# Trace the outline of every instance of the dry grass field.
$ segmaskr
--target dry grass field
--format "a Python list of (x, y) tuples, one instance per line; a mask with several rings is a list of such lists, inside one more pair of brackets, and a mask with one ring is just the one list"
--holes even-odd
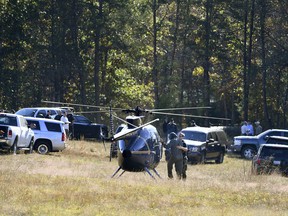
[(176, 179), (168, 180), (167, 176), (166, 163), (163, 159), (157, 168), (162, 178), (155, 181), (148, 174), (125, 172), (122, 177), (114, 179), (109, 178), (117, 168), (117, 158), (109, 162), (109, 148), (108, 143), (106, 152), (101, 143), (78, 141), (69, 141), (66, 149), (62, 152), (45, 155), (20, 153), (16, 155), (0, 154), (0, 215), (92, 215), (196, 215), (242, 215), (288, 215), (288, 178), (275, 174), (268, 176), (254, 176), (250, 174), (251, 162), (227, 155), (223, 164), (188, 165), (188, 179), (184, 182)]

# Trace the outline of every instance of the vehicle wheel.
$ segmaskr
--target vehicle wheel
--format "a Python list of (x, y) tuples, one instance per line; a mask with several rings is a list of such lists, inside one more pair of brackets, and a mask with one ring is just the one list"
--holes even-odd
[(221, 152), (218, 158), (218, 159), (215, 160), (216, 165), (217, 164), (219, 164), (223, 163), (224, 159), (224, 154), (225, 153)]
[(51, 151), (50, 150), (49, 145), (48, 144), (43, 142), (43, 143), (38, 144), (36, 148), (36, 151), (40, 154), (44, 154), (42, 155), (47, 154)]
[(251, 160), (254, 156), (256, 153), (256, 149), (254, 147), (250, 146), (247, 146), (243, 148), (241, 154), (241, 155), (243, 158)]

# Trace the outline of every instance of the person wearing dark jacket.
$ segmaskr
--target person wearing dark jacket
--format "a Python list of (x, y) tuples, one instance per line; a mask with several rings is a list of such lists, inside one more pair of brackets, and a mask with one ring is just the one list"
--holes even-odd
[(166, 117), (162, 125), (163, 132), (165, 137), (165, 141), (167, 142), (167, 132), (168, 120)]
[(172, 174), (173, 166), (175, 163), (175, 168), (178, 179), (181, 179), (182, 177), (183, 165), (183, 152), (181, 151), (187, 151), (187, 148), (183, 148), (181, 140), (177, 139), (177, 137), (176, 133), (173, 132), (169, 134), (169, 142), (168, 144), (171, 150), (171, 155), (169, 160), (167, 164), (168, 177), (171, 179), (173, 178), (173, 172)]
[(50, 110), (47, 110), (47, 112), (45, 118), (52, 119), (50, 112)]
[(56, 112), (58, 112), (54, 119), (60, 121), (60, 120), (62, 116), (60, 109), (59, 111)]
[(188, 151), (186, 143), (185, 143), (183, 139), (184, 139), (185, 135), (184, 133), (180, 132), (178, 136), (179, 140), (182, 142), (182, 146), (186, 149), (187, 149), (187, 150), (182, 150), (183, 158), (183, 165), (182, 174), (182, 178), (184, 181), (187, 177), (186, 173), (187, 169), (188, 160), (187, 153)]
[[(173, 118), (171, 118), (169, 123), (167, 125), (167, 133), (168, 137), (167, 141), (170, 139), (169, 136), (173, 131), (176, 135), (178, 131), (176, 123), (175, 123)], [(177, 135), (176, 136), (177, 138)]]

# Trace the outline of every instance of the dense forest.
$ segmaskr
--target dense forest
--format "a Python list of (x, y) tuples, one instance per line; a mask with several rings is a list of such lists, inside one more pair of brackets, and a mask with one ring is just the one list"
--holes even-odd
[[(195, 114), (229, 118), (230, 121), (219, 122), (215, 120), (209, 123), (231, 125), (239, 124), (244, 120), (254, 121), (260, 120), (264, 128), (287, 128), (288, 72), (288, 0), (118, 0), (0, 0), (1, 9), (0, 14), (0, 109), (17, 110), (22, 107), (47, 106), (40, 101), (45, 100), (84, 104), (119, 107), (125, 108), (139, 106), (146, 108), (190, 107), (209, 106), (213, 109), (188, 111), (188, 114)], [(202, 119), (195, 119), (196, 123), (203, 124)]]

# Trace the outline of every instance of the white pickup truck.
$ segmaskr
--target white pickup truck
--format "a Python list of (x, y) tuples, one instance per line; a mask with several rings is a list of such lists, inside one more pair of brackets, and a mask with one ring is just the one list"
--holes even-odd
[(29, 152), (30, 153), (32, 153), (33, 149), (34, 138), (34, 134), (33, 130), (29, 127), (27, 122), (25, 118), (22, 116), (14, 114), (6, 113), (0, 113), (0, 149), (11, 151), (12, 150), (16, 155), (17, 149), (22, 149)]

